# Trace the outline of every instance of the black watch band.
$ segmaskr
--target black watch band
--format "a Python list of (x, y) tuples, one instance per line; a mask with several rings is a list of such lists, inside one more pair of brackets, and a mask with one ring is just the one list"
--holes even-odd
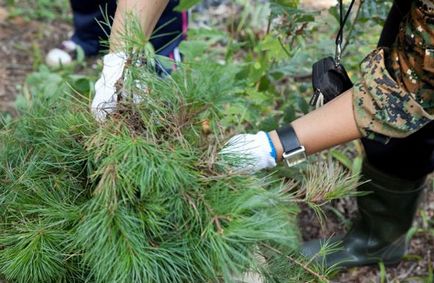
[(280, 128), (276, 130), (282, 145), (284, 151), (282, 157), (289, 168), (303, 162), (307, 159), (304, 147), (300, 143), (296, 134), (292, 126), (291, 125), (286, 127)]
[(276, 130), (277, 133), (280, 139), (284, 152), (289, 152), (293, 151), (293, 150), (301, 147), (301, 145), (295, 132), (292, 126), (288, 126), (286, 127), (280, 128)]

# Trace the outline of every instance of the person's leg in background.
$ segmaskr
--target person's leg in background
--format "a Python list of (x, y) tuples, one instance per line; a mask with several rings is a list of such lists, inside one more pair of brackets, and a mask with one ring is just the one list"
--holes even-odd
[[(180, 43), (187, 38), (187, 35), (189, 16), (187, 11), (179, 12), (174, 11), (174, 8), (179, 4), (179, 0), (170, 0), (159, 20), (150, 39), (150, 41), (154, 48), (156, 54), (163, 56), (168, 57), (175, 62), (181, 62), (182, 60), (179, 48)], [(161, 75), (171, 73), (171, 69), (167, 69), (161, 65), (157, 65), (157, 72)], [(172, 69), (177, 66), (175, 64)]]
[(188, 11), (178, 12), (174, 11), (175, 7), (179, 4), (179, 0), (171, 0), (168, 4), (165, 10), (157, 23), (156, 27), (152, 35), (150, 40), (157, 54), (168, 57), (176, 61), (180, 61), (180, 56), (178, 47), (182, 41), (186, 39), (187, 35), (188, 23)]
[(74, 33), (70, 40), (82, 48), (86, 56), (97, 55), (102, 48), (101, 43), (102, 41), (106, 41), (110, 32), (109, 26), (102, 24), (97, 24), (109, 21), (111, 26), (116, 9), (116, 0), (98, 0), (92, 1), (74, 0), (70, 0), (71, 6), (73, 13), (73, 17)]
[[(74, 0), (70, 0), (73, 14), (74, 33), (70, 40), (64, 41), (61, 46), (50, 51), (47, 56), (47, 64), (54, 66), (64, 65), (68, 64), (73, 60), (78, 45), (82, 48), (86, 56), (98, 55), (105, 47), (100, 43), (107, 40), (110, 31), (108, 26), (98, 24), (98, 22), (112, 21), (116, 10), (116, 0), (98, 0), (94, 1)], [(156, 50), (157, 54), (169, 57), (180, 62), (180, 55), (177, 47), (186, 37), (188, 22), (187, 12), (177, 12), (173, 9), (179, 4), (179, 0), (171, 0), (162, 15), (156, 26), (155, 31), (150, 40)]]
[(74, 30), (71, 38), (62, 42), (57, 48), (50, 50), (46, 57), (46, 63), (50, 66), (56, 67), (70, 64), (75, 58), (77, 54), (77, 48), (80, 47), (86, 56), (90, 56), (97, 55), (101, 49), (101, 41), (107, 40), (110, 31), (108, 26), (97, 24), (109, 20), (111, 25), (116, 9), (116, 0), (97, 0), (93, 1), (77, 0), (70, 0), (73, 16), (73, 26)]

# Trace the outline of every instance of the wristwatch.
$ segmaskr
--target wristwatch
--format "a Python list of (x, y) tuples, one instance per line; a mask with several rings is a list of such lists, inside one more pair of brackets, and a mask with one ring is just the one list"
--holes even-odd
[(288, 167), (292, 167), (306, 161), (307, 158), (304, 146), (301, 145), (294, 130), (292, 126), (286, 126), (288, 127), (283, 127), (276, 130), (280, 140), (283, 147), (283, 153), (282, 157)]

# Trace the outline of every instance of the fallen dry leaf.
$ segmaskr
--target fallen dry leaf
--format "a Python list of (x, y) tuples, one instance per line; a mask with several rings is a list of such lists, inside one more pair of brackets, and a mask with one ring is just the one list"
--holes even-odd
[(3, 7), (0, 7), (0, 23), (3, 23), (8, 18), (9, 14), (7, 10)]

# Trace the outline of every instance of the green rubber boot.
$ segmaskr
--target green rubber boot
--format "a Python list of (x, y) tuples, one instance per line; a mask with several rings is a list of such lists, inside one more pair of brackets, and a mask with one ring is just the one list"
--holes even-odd
[[(375, 264), (381, 261), (388, 266), (399, 262), (405, 253), (406, 249), (406, 233), (411, 227), (417, 208), (418, 201), (423, 189), (425, 178), (414, 181), (405, 180), (387, 175), (370, 166), (366, 162), (363, 166), (363, 175), (365, 180), (372, 180), (358, 187), (358, 191), (366, 191), (371, 193), (357, 198), (358, 207), (360, 216), (355, 222), (351, 230), (344, 236), (336, 236), (326, 240), (314, 240), (304, 243), (301, 250), (302, 254), (308, 258), (315, 257), (315, 261), (328, 267), (351, 267)], [(321, 247), (325, 242), (338, 246), (337, 250), (324, 256), (317, 255)]]

